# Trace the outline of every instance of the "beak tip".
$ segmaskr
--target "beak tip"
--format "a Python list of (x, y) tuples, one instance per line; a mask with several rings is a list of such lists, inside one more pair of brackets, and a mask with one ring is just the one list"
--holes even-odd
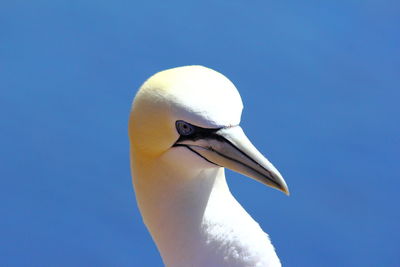
[(274, 177), (276, 182), (276, 183), (274, 187), (276, 188), (288, 196), (290, 196), (290, 192), (288, 187), (284, 179), (280, 173), (274, 167), (275, 173)]
[(287, 185), (285, 184), (279, 188), (278, 189), (288, 196), (290, 196), (290, 192)]

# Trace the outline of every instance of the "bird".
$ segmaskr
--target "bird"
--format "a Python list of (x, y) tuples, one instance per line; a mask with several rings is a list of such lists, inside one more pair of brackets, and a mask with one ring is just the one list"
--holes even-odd
[(243, 107), (242, 99), (236, 87), (227, 77), (215, 70), (203, 66), (189, 65), (165, 70), (157, 73), (146, 80), (135, 95), (129, 117), (130, 162), (133, 185), (137, 202), (143, 221), (151, 235), (159, 251), (164, 264), (169, 267), (210, 267), (219, 266), (240, 267), (244, 266), (271, 267), (282, 266), (269, 237), (231, 194), (225, 176), (225, 167), (283, 192), (289, 194), (288, 186), (280, 173), (256, 148), (247, 137), (239, 124)]

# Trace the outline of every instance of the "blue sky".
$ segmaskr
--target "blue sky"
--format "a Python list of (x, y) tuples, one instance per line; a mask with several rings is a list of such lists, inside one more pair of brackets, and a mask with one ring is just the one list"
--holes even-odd
[(148, 76), (163, 69), (182, 65), (201, 64), (222, 72), (237, 85), (245, 105), (241, 124), (253, 142), (274, 163), (284, 176), (292, 193), (290, 197), (228, 170), (228, 181), (235, 196), (270, 235), (284, 266), (400, 266), (399, 158), (400, 144), (399, 102), (400, 94), (400, 5), (398, 1), (142, 1), (17, 1), (0, 2), (0, 215), (0, 266), (162, 266), (161, 259), (141, 220), (131, 185), (127, 131), (127, 122), (131, 101), (137, 89)]

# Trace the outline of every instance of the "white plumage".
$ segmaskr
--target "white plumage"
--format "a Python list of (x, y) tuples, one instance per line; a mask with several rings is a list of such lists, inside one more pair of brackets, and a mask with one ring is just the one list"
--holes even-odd
[(135, 97), (129, 123), (129, 132), (131, 144), (131, 163), (133, 180), (137, 201), (145, 223), (155, 242), (166, 266), (174, 267), (201, 266), (275, 266), (281, 265), (268, 236), (231, 195), (225, 179), (224, 166), (287, 193), (288, 189), (282, 177), (274, 167), (249, 141), (239, 125), (242, 108), (242, 101), (236, 88), (226, 77), (210, 69), (199, 66), (188, 66), (168, 70), (158, 73), (145, 82)]

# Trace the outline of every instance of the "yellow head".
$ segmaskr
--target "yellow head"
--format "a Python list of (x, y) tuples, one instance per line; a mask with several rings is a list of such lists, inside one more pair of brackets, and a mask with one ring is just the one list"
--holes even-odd
[(239, 124), (243, 105), (239, 94), (233, 83), (220, 73), (202, 66), (186, 66), (167, 70), (158, 73), (149, 78), (141, 87), (134, 100), (129, 125), (129, 133), (132, 144), (137, 149), (144, 153), (162, 153), (169, 149), (178, 138), (179, 135), (175, 128), (175, 122), (178, 120), (186, 121), (196, 125), (208, 128), (214, 128)]
[[(231, 81), (221, 74), (211, 69), (200, 66), (186, 66), (162, 71), (149, 78), (141, 87), (134, 100), (129, 123), (129, 133), (132, 151), (136, 154), (144, 155), (151, 158), (155, 158), (171, 154), (171, 160), (187, 167), (215, 168), (226, 167), (239, 172), (287, 193), (287, 186), (279, 173), (266, 158), (259, 153), (246, 137), (239, 125), (243, 105), (239, 93)], [(190, 160), (190, 165), (181, 163)]]

